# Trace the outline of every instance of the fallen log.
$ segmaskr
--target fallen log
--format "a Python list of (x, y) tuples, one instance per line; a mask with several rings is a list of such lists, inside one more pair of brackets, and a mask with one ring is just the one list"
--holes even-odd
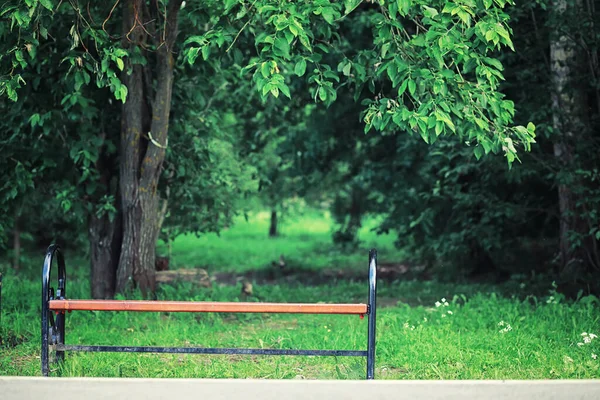
[(169, 283), (185, 281), (186, 282), (191, 282), (203, 287), (211, 287), (211, 281), (209, 276), (206, 270), (201, 268), (194, 268), (192, 269), (184, 269), (160, 271), (156, 271), (156, 283)]

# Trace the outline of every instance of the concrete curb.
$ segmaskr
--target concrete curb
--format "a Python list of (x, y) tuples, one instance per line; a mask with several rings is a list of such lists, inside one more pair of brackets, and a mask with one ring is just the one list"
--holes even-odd
[(5, 400), (39, 400), (45, 398), (58, 398), (62, 400), (135, 399), (163, 399), (260, 400), (302, 399), (319, 400), (340, 399), (383, 400), (514, 400), (600, 400), (600, 380), (486, 381), (326, 381), (300, 380), (244, 380), (210, 379), (80, 378), (4, 377), (0, 377), (0, 399)]

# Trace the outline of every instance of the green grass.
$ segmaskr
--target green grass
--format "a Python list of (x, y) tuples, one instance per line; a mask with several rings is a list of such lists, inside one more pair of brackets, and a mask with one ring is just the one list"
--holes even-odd
[[(544, 295), (530, 296), (536, 285), (522, 281), (493, 285), (408, 280), (379, 283), (376, 378), (381, 379), (527, 379), (600, 378), (600, 353), (600, 337), (584, 344), (582, 332), (600, 334), (600, 301), (591, 296), (569, 303), (559, 294), (547, 290)], [(366, 342), (366, 321), (357, 316), (151, 313), (74, 312), (68, 315), (66, 334), (68, 344), (81, 344), (329, 349), (364, 349)], [(267, 267), (282, 253), (299, 268), (314, 270), (317, 275), (322, 268), (353, 268), (366, 271), (366, 248), (377, 247), (386, 261), (399, 261), (402, 253), (392, 248), (393, 236), (377, 237), (365, 229), (361, 232), (362, 248), (346, 252), (335, 249), (330, 240), (330, 221), (312, 213), (287, 222), (280, 238), (266, 239), (267, 221), (261, 213), (246, 222), (240, 222), (220, 236), (180, 237), (173, 243), (172, 262), (178, 267), (207, 266), (210, 272), (223, 271), (238, 273)], [(362, 379), (366, 370), (362, 358), (328, 357), (291, 357), (67, 353), (65, 364), (54, 368), (53, 374), (65, 376), (253, 378)], [(0, 375), (40, 375), (39, 280), (14, 277), (9, 271), (4, 278), (0, 355)], [(367, 289), (365, 280), (342, 280), (307, 285), (300, 280), (275, 283), (255, 282), (255, 293), (264, 301), (287, 302), (365, 302)], [(160, 287), (159, 299), (238, 301), (239, 286), (215, 282), (209, 290), (187, 283)], [(89, 285), (84, 268), (69, 272), (68, 298), (88, 298)], [(448, 305), (435, 305), (446, 297)]]
[[(271, 267), (271, 262), (279, 260), (280, 255), (284, 255), (287, 264), (294, 268), (319, 270), (327, 267), (344, 268), (365, 268), (368, 250), (374, 246), (378, 249), (383, 261), (397, 261), (403, 258), (403, 253), (394, 247), (395, 235), (378, 235), (370, 230), (376, 225), (374, 219), (368, 219), (359, 233), (361, 241), (360, 246), (350, 249), (341, 249), (334, 246), (331, 239), (332, 223), (329, 213), (320, 213), (312, 211), (300, 216), (286, 218), (281, 225), (279, 237), (268, 238), (269, 220), (270, 214), (266, 212), (257, 213), (249, 216), (248, 221), (239, 217), (234, 227), (223, 231), (218, 234), (207, 234), (201, 237), (193, 235), (181, 235), (172, 242), (171, 268), (202, 267), (209, 271), (230, 272), (241, 272)], [(161, 243), (158, 249), (159, 254), (167, 254), (168, 250), (165, 244)]]

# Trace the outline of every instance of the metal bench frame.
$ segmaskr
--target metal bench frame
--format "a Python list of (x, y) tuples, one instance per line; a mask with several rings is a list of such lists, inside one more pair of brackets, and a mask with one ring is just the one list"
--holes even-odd
[[(377, 252), (373, 248), (369, 253), (369, 281), (368, 304), (320, 304), (265, 303), (154, 301), (132, 300), (66, 300), (66, 269), (63, 255), (58, 245), (52, 244), (48, 249), (45, 257), (42, 276), (41, 345), (41, 368), (43, 376), (49, 376), (50, 347), (54, 347), (57, 364), (64, 361), (65, 351), (154, 353), (201, 354), (293, 355), (316, 356), (349, 356), (366, 357), (366, 380), (374, 379), (376, 319), (376, 282)], [(367, 350), (311, 350), (186, 347), (111, 346), (97, 345), (65, 345), (65, 329), (66, 313), (75, 310), (100, 311), (176, 312), (266, 313), (327, 314), (351, 314), (368, 316)], [(58, 284), (56, 292), (50, 285), (50, 274), (54, 258), (58, 266)]]

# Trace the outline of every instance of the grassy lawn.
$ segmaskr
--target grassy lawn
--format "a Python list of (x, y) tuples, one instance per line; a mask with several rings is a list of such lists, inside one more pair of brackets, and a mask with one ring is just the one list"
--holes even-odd
[[(576, 302), (567, 302), (560, 295), (547, 290), (543, 295), (532, 296), (533, 285), (524, 281), (511, 281), (503, 285), (459, 284), (411, 280), (380, 281), (378, 320), (376, 378), (381, 379), (527, 379), (600, 378), (600, 338), (585, 339), (582, 333), (600, 335), (600, 302), (594, 297), (586, 297)], [(268, 226), (267, 214), (259, 214), (217, 235), (179, 237), (172, 245), (171, 268), (204, 267), (211, 274), (218, 272), (241, 274), (254, 270), (271, 268), (271, 263), (283, 253), (290, 268), (313, 271), (316, 276), (325, 269), (352, 269), (365, 272), (365, 280), (351, 279), (305, 283), (303, 279), (255, 283), (255, 294), (263, 301), (286, 302), (366, 302), (366, 278), (367, 248), (377, 246), (382, 262), (402, 261), (403, 254), (393, 248), (393, 235), (379, 237), (368, 231), (368, 223), (361, 233), (362, 246), (351, 251), (336, 250), (330, 240), (331, 222), (327, 217), (313, 213), (285, 221), (281, 236), (275, 239), (266, 238)], [(83, 344), (327, 349), (365, 349), (367, 320), (352, 316), (126, 313), (74, 312), (68, 315), (66, 334), (67, 344)], [(66, 361), (53, 375), (78, 376), (255, 378), (362, 379), (365, 373), (364, 359), (360, 358), (173, 355), (90, 353), (67, 353)], [(39, 279), (16, 278), (9, 272), (5, 275), (2, 302), (0, 375), (40, 375), (39, 293)], [(239, 300), (240, 286), (216, 281), (208, 290), (189, 283), (161, 286), (158, 295), (159, 299), (234, 301)], [(69, 298), (88, 298), (89, 284), (85, 268), (74, 269), (67, 253)], [(158, 251), (167, 253), (163, 243)]]
[[(340, 249), (334, 246), (331, 239), (332, 223), (329, 213), (319, 213), (312, 211), (299, 216), (284, 219), (278, 237), (268, 238), (269, 221), (270, 213), (264, 212), (253, 215), (247, 220), (239, 218), (235, 226), (216, 234), (209, 234), (199, 237), (192, 235), (179, 236), (172, 242), (171, 268), (200, 267), (207, 269), (209, 273), (213, 270), (221, 272), (225, 271), (238, 272), (267, 268), (283, 254), (287, 265), (293, 268), (318, 270), (329, 267), (342, 268), (365, 268), (368, 250), (374, 246), (378, 249), (383, 260), (396, 261), (403, 258), (403, 253), (394, 247), (395, 236), (390, 234), (379, 236), (370, 229), (375, 225), (373, 220), (367, 220), (360, 232), (361, 243), (359, 247), (350, 249)], [(161, 243), (158, 249), (159, 254), (167, 254), (168, 250), (165, 244)]]

